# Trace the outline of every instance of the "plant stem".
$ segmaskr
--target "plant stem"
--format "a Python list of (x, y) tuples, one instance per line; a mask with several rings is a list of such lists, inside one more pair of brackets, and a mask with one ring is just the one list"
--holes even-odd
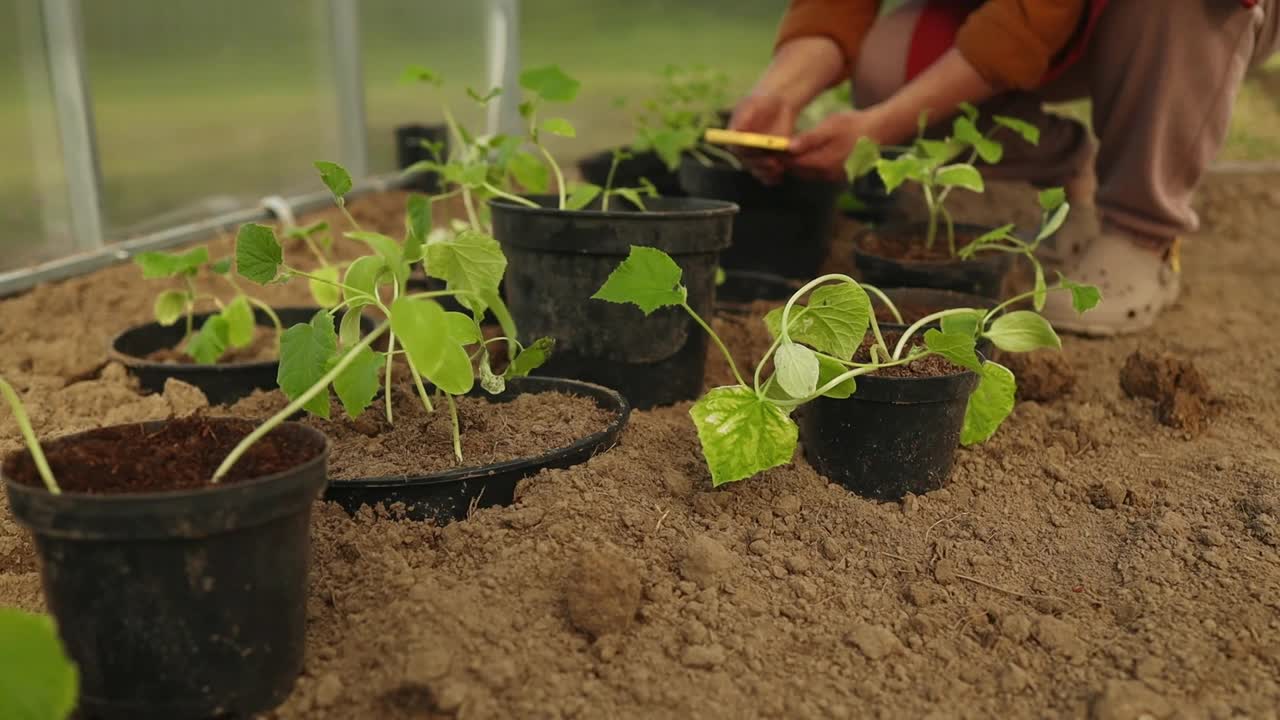
[[(388, 334), (388, 343), (385, 367), (384, 382), (384, 397), (385, 411), (388, 424), (393, 424), (392, 390), (391, 386), (393, 367), (396, 336), (393, 330)], [(394, 292), (398, 297), (398, 286)]]
[(445, 397), (449, 406), (451, 418), (451, 429), (454, 452), (456, 459), (460, 462), (464, 459), (460, 442), (460, 429), (459, 418), (456, 404), (452, 395), (445, 393)]
[(22, 401), (11, 385), (4, 379), (0, 377), (0, 393), (7, 402), (38, 472), (50, 494), (55, 495), (61, 494), (61, 490), (54, 477), (42, 448), (31, 424)]
[(463, 196), (464, 204), (468, 217), (469, 221), (473, 230), (480, 232), (484, 231), (479, 220), (478, 215), (475, 209), (472, 195), (469, 189), (463, 189)]
[[(420, 374), (411, 360), (407, 362), (417, 390), (426, 410), (430, 413), (434, 413), (434, 406), (426, 390)], [(394, 356), (394, 352), (388, 352), (388, 361)]]
[(925, 196), (928, 212), (928, 221), (925, 245), (926, 249), (931, 249), (936, 239), (939, 206), (935, 200), (932, 188), (925, 182), (921, 186)]
[(720, 350), (727, 362), (735, 378), (740, 385), (746, 386), (746, 383), (738, 369), (732, 355), (719, 336), (704, 319), (689, 306), (687, 301), (680, 304), (686, 311), (706, 332), (714, 343)]
[(338, 206), (342, 213), (353, 228), (357, 231), (363, 231), (363, 229), (353, 216), (348, 209), (344, 198), (336, 198)]
[(276, 334), (276, 347), (278, 351), (281, 336), (284, 331), (282, 322), (277, 313), (266, 303), (256, 299), (246, 294), (245, 297), (250, 304), (262, 310), (268, 317), (275, 328)]
[(921, 328), (935, 321), (947, 316), (955, 315), (975, 312), (970, 308), (953, 308), (928, 315), (922, 318), (912, 325), (902, 334), (896, 347), (891, 357), (896, 361), (901, 358), (901, 354), (911, 336)]
[(607, 212), (609, 204), (609, 197), (614, 180), (616, 171), (621, 159), (621, 155), (615, 153), (612, 158), (611, 164), (607, 175), (606, 180), (602, 195), (602, 212)]
[[(861, 287), (865, 290), (876, 296), (891, 312), (898, 324), (904, 324), (903, 317), (895, 305), (882, 290), (874, 286), (862, 282)], [(874, 307), (870, 316), (874, 317)]]
[(307, 403), (325, 389), (343, 372), (352, 364), (360, 351), (369, 347), (384, 332), (389, 329), (390, 321), (385, 321), (359, 342), (352, 346), (330, 370), (308, 389), (245, 437), (232, 450), (214, 473), (212, 483), (217, 484), (252, 445), (304, 407)]
[(563, 174), (558, 164), (548, 150), (541, 143), (534, 141), (539, 150), (549, 164), (556, 178), (559, 198), (559, 208), (562, 210), (566, 209), (567, 199), (567, 191)]
[[(542, 206), (526, 198), (504, 191), (487, 182), (482, 186), (498, 197), (503, 198), (527, 207), (537, 209)], [(561, 209), (565, 209), (563, 200), (561, 203)]]
[(742, 166), (740, 160), (732, 153), (713, 145), (705, 144), (702, 147), (702, 151), (712, 155), (724, 161), (736, 170), (741, 170)]
[(940, 199), (938, 207), (940, 213), (945, 223), (950, 257), (956, 257), (956, 250), (954, 226), (951, 214), (942, 204)]

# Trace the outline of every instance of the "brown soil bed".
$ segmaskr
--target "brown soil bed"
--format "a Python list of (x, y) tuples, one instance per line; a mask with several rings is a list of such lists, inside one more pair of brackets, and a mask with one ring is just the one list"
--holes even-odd
[[(857, 246), (862, 252), (899, 261), (930, 262), (964, 262), (951, 255), (944, 228), (940, 225), (933, 247), (925, 247), (925, 233), (923, 229), (918, 233), (904, 234), (886, 234), (881, 231), (873, 232), (863, 236)], [(957, 251), (965, 247), (976, 239), (976, 235), (957, 231), (955, 237), (955, 246)]]
[[(55, 478), (63, 492), (102, 495), (190, 490), (210, 486), (213, 474), (230, 452), (254, 427), (253, 423), (232, 419), (215, 420), (199, 417), (173, 419), (158, 428), (149, 428), (139, 423), (98, 430), (74, 441), (61, 443), (47, 450), (47, 460)], [(277, 430), (258, 441), (242, 456), (220, 482), (229, 484), (286, 471), (315, 457), (322, 448), (293, 441), (289, 435)], [(29, 486), (44, 486), (30, 454), (25, 452), (9, 457), (3, 468), (4, 476)]]
[[(1063, 339), (1077, 377), (1071, 395), (1044, 402), (1023, 401), (990, 443), (958, 451), (956, 471), (945, 489), (892, 504), (870, 503), (824, 481), (804, 460), (713, 491), (685, 405), (635, 413), (618, 446), (573, 469), (548, 471), (522, 482), (513, 508), (479, 510), (470, 520), (440, 528), (367, 511), (353, 519), (333, 504), (318, 504), (314, 527), (306, 668), (277, 718), (568, 717), (804, 718), (877, 717), (1274, 717), (1280, 699), (1280, 374), (1262, 308), (1280, 305), (1280, 249), (1268, 232), (1280, 215), (1274, 176), (1208, 179), (1199, 205), (1206, 228), (1184, 247), (1184, 298), (1139, 338)], [(189, 411), (197, 402), (176, 382), (164, 395), (141, 395), (116, 365), (81, 383), (69, 379), (101, 363), (110, 331), (147, 319), (155, 289), (138, 283), (136, 268), (116, 268), (0, 302), (0, 369), (28, 399), (37, 430), (47, 435)], [(1193, 362), (1211, 383), (1219, 410), (1194, 439), (1154, 417), (1151, 399), (1129, 397), (1119, 379), (1127, 358), (1138, 348)], [(0, 499), (0, 604), (40, 610), (40, 580), (30, 539), (10, 518)], [(0, 416), (0, 451), (18, 448), (18, 434), (11, 420)], [(271, 287), (281, 301), (305, 302), (305, 287)]]
[[(454, 456), (448, 408), (440, 399), (436, 411), (428, 414), (408, 378), (393, 386), (393, 425), (387, 422), (381, 396), (359, 419), (351, 420), (334, 398), (329, 420), (308, 415), (303, 422), (324, 432), (332, 442), (328, 473), (333, 480), (422, 475), (462, 467), (473, 467), (538, 456), (604, 430), (614, 417), (587, 398), (555, 392), (523, 394), (503, 404), (478, 397), (464, 397), (457, 399), (463, 455), (461, 464)], [(249, 417), (266, 417), (288, 404), (280, 392), (258, 392), (229, 408), (234, 415)]]
[[(244, 348), (231, 348), (218, 359), (218, 364), (265, 362), (274, 361), (277, 355), (276, 340), (277, 333), (274, 328), (255, 326), (255, 333), (252, 342)], [(189, 365), (198, 363), (183, 350), (178, 348), (168, 348), (149, 353), (144, 359), (154, 362)]]

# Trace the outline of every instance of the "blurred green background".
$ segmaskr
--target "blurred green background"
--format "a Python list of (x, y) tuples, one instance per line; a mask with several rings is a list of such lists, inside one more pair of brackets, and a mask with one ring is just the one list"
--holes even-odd
[[(82, 5), (89, 79), (98, 129), (98, 148), (107, 231), (112, 240), (252, 204), (263, 195), (319, 190), (309, 162), (336, 156), (335, 102), (330, 85), (325, 3), (314, 0), (85, 0)], [(556, 62), (583, 81), (583, 95), (566, 113), (579, 127), (579, 138), (556, 146), (565, 161), (627, 139), (630, 123), (613, 99), (650, 93), (664, 64), (700, 64), (726, 72), (735, 91), (745, 90), (769, 57), (774, 28), (786, 2), (778, 0), (527, 0), (521, 9), (522, 63), (529, 66)], [(0, 270), (63, 255), (71, 248), (61, 168), (35, 0), (0, 0)], [(462, 97), (463, 88), (485, 84), (484, 1), (361, 0), (360, 11), (371, 157), (374, 171), (393, 170), (392, 128), (399, 123), (438, 119), (438, 99), (424, 89), (399, 83), (399, 72), (411, 62), (436, 68), (449, 80), (448, 99), (466, 123), (482, 128), (483, 118)], [(1280, 115), (1276, 102), (1255, 82), (1244, 92), (1224, 159), (1280, 158)]]

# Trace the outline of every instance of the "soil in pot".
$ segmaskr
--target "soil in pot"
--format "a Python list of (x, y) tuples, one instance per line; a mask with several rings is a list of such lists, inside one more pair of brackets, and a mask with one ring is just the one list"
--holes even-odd
[[(332, 481), (325, 498), (339, 502), (350, 511), (381, 504), (409, 519), (431, 519), (442, 523), (466, 517), (473, 508), (506, 505), (512, 501), (516, 482), (545, 468), (571, 466), (611, 447), (626, 422), (630, 409), (618, 393), (590, 384), (550, 378), (517, 379), (510, 381), (507, 392), (495, 397), (481, 391), (457, 399), (463, 460), (457, 461), (453, 451), (450, 414), (442, 398), (433, 413), (425, 410), (411, 381), (407, 377), (392, 386), (394, 423), (388, 423), (380, 401), (355, 420), (346, 416), (335, 398), (329, 420), (308, 415), (303, 422), (325, 433), (333, 444), (328, 468)], [(230, 409), (235, 415), (267, 417), (288, 403), (279, 391), (248, 397)]]
[[(130, 374), (138, 378), (142, 389), (151, 392), (162, 392), (166, 381), (173, 378), (199, 388), (211, 404), (226, 404), (246, 396), (255, 390), (272, 389), (277, 385), (276, 331), (269, 317), (260, 310), (255, 310), (256, 334), (253, 344), (244, 350), (231, 352), (215, 365), (197, 364), (178, 348), (186, 334), (183, 321), (171, 326), (150, 323), (125, 330), (112, 340), (108, 358), (124, 365)], [(309, 321), (319, 308), (281, 308), (275, 310), (284, 328)], [(194, 324), (198, 329), (210, 313), (194, 315)], [(372, 321), (362, 319), (366, 332), (373, 328)]]
[(657, 198), (648, 200), (645, 213), (612, 204), (609, 212), (595, 210), (563, 211), (555, 208), (556, 198), (542, 196), (531, 198), (540, 205), (537, 209), (498, 199), (491, 203), (494, 231), (509, 261), (505, 284), (507, 302), (524, 342), (544, 336), (556, 338), (555, 352), (539, 374), (584, 380), (619, 390), (635, 408), (647, 408), (696, 398), (701, 392), (708, 337), (682, 308), (662, 308), (646, 316), (638, 307), (590, 299), (635, 245), (663, 249), (680, 267), (690, 306), (703, 317), (710, 317), (714, 308), (715, 280), (719, 252), (728, 246), (735, 205), (719, 201), (689, 198)]
[(764, 186), (749, 173), (721, 162), (704, 165), (694, 157), (685, 157), (679, 169), (681, 185), (690, 196), (733, 202), (741, 208), (733, 223), (733, 245), (721, 255), (724, 268), (777, 273), (790, 278), (810, 279), (815, 276), (826, 254), (835, 210), (835, 201), (841, 189), (839, 184), (803, 180), (788, 176), (777, 186)]
[[(863, 231), (854, 241), (855, 262), (864, 281), (878, 287), (914, 287), (950, 290), (993, 298), (1000, 298), (1011, 264), (1011, 256), (1006, 253), (983, 253), (970, 260), (952, 258), (942, 229), (932, 248), (925, 247), (926, 225), (922, 223), (905, 224), (888, 224)], [(990, 229), (974, 225), (956, 224), (956, 248), (962, 248)]]
[[(677, 173), (669, 169), (656, 152), (637, 152), (628, 150), (631, 156), (619, 162), (615, 171), (611, 188), (633, 188), (641, 186), (641, 179), (646, 179), (654, 185), (660, 195), (664, 197), (680, 197), (684, 195)], [(583, 179), (598, 186), (605, 187), (609, 179), (608, 175), (613, 162), (613, 150), (606, 150), (589, 155), (579, 160), (578, 167)]]
[[(800, 437), (808, 460), (820, 474), (864, 497), (885, 501), (901, 499), (908, 493), (921, 494), (940, 488), (950, 477), (969, 396), (978, 384), (977, 374), (959, 367), (938, 356), (930, 356), (909, 365), (886, 368), (857, 379), (857, 393), (846, 399), (819, 398), (799, 413)], [(860, 362), (869, 362), (870, 338), (854, 357)], [(885, 341), (893, 348), (901, 333), (885, 333)]]
[[(442, 124), (433, 125), (407, 124), (395, 127), (395, 140), (397, 167), (404, 170), (416, 163), (435, 159), (430, 151), (424, 146), (424, 142), (441, 144), (440, 157), (448, 157), (448, 144), (449, 136), (447, 127)], [(441, 188), (440, 178), (437, 172), (413, 173), (405, 179), (404, 188), (430, 194), (438, 193)]]
[(41, 569), (45, 599), (81, 677), (80, 712), (94, 718), (191, 718), (259, 713), (278, 705), (291, 690), (303, 662), (311, 505), (325, 483), (326, 440), (320, 433), (293, 423), (278, 428), (250, 449), (220, 486), (208, 482), (230, 449), (254, 427), (248, 420), (193, 418), (115, 426), (61, 438), (45, 445), (48, 460), (65, 493), (54, 496), (44, 490), (28, 453), (11, 454), (3, 468), (9, 504), (15, 518), (33, 532)]

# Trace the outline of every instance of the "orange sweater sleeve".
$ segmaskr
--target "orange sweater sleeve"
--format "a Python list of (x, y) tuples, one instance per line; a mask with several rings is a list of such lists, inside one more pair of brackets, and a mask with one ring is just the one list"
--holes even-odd
[(825, 36), (837, 43), (845, 59), (846, 71), (851, 74), (863, 40), (878, 15), (879, 0), (791, 0), (790, 5), (780, 25), (775, 48), (794, 38), (810, 36)]
[(988, 83), (999, 89), (1034, 89), (1049, 69), (1054, 58), (1071, 40), (1088, 4), (1087, 0), (987, 0), (965, 20), (956, 37), (956, 47)]

